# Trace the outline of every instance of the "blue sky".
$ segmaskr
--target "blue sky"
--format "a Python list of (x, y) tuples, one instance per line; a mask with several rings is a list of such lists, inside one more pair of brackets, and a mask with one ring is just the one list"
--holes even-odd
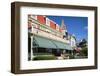
[(88, 33), (88, 17), (77, 17), (71, 16), (73, 17), (69, 16), (47, 16), (48, 18), (54, 21), (58, 24), (59, 24), (60, 26), (63, 19), (65, 24), (67, 28), (67, 30), (68, 32), (73, 35), (74, 34), (77, 40), (78, 41), (82, 40), (84, 37), (87, 41)]

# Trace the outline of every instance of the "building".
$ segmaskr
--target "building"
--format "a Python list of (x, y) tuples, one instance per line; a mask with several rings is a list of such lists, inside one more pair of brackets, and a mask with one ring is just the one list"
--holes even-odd
[[(65, 52), (72, 50), (73, 50), (70, 44), (70, 39), (66, 39), (67, 36), (66, 35), (67, 29), (66, 31), (65, 25), (63, 20), (62, 19), (62, 23), (61, 27), (55, 22), (49, 19), (48, 17), (40, 15), (28, 15), (28, 36), (29, 34), (28, 39), (28, 46), (29, 50), (28, 48), (29, 57), (30, 61), (35, 55), (36, 54), (47, 53), (51, 53), (55, 55), (60, 55), (63, 51), (67, 51)], [(71, 40), (73, 40), (72, 38)]]
[(75, 36), (71, 35), (70, 44), (73, 49), (77, 48), (76, 47), (76, 40)]

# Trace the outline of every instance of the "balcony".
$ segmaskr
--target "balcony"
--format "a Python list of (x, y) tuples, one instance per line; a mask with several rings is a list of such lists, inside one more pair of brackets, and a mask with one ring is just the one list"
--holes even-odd
[(70, 44), (69, 43), (71, 42), (68, 40), (66, 40), (61, 37), (59, 37), (47, 32), (34, 28), (33, 29), (32, 33), (36, 35), (37, 35), (51, 39), (63, 42), (64, 43)]

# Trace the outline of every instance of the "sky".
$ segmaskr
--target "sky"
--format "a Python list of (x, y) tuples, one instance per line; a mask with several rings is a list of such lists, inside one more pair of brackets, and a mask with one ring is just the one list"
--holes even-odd
[(63, 19), (64, 21), (65, 26), (66, 25), (68, 33), (72, 35), (75, 35), (77, 41), (81, 41), (82, 39), (86, 39), (87, 41), (88, 35), (88, 17), (77, 17), (71, 16), (73, 17), (69, 16), (47, 16), (47, 17), (55, 22), (61, 26), (61, 23)]

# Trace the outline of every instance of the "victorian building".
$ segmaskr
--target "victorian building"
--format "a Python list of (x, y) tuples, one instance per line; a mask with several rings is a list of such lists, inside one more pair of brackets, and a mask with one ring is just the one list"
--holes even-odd
[(55, 22), (54, 21), (49, 19), (48, 17), (40, 15), (28, 15), (28, 52), (30, 57), (28, 58), (31, 59), (37, 54), (42, 53), (50, 53), (55, 55), (59, 55), (64, 51), (66, 52), (71, 51), (75, 48), (76, 44), (75, 39), (75, 37), (69, 34), (67, 30), (65, 23), (64, 25), (64, 20), (62, 20), (62, 24), (60, 25), (59, 25)]

